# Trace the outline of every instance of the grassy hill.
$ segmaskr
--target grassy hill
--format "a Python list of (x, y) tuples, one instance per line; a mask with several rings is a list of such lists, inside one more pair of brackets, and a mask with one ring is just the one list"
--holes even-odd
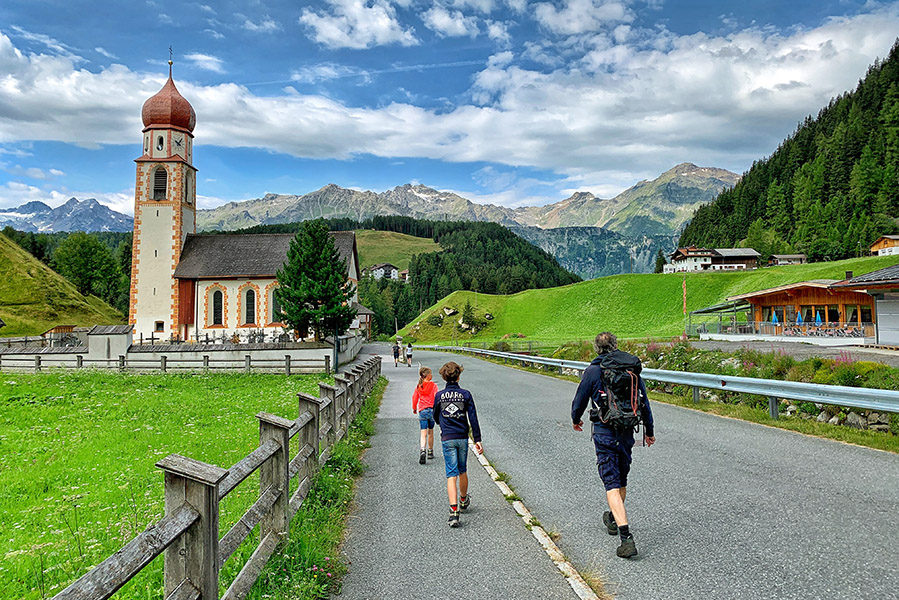
[(124, 322), (124, 316), (112, 307), (96, 297), (81, 295), (72, 284), (0, 233), (0, 317), (7, 325), (0, 330), (0, 336), (18, 336), (39, 334), (56, 325), (66, 324), (71, 325), (117, 324)]
[[(682, 334), (684, 322), (682, 310), (682, 274), (636, 274), (605, 277), (557, 288), (530, 290), (507, 296), (494, 296), (464, 291), (451, 294), (424, 312), (399, 334), (405, 336), (411, 335), (419, 342), (452, 341), (454, 328), (448, 318), (441, 327), (429, 325), (425, 319), (448, 305), (460, 311), (468, 300), (476, 307), (476, 315), (491, 313), (495, 318), (477, 334), (457, 333), (455, 340), (491, 340), (512, 333), (522, 333), (529, 339), (552, 342), (588, 339), (600, 331), (611, 330), (621, 337), (670, 337)], [(843, 279), (846, 270), (859, 275), (899, 263), (899, 257), (871, 257), (832, 262), (769, 268), (745, 272), (687, 273), (687, 310), (691, 311), (722, 302), (726, 297), (810, 279)]]
[(388, 231), (380, 231), (360, 229), (356, 230), (357, 246), (361, 269), (379, 263), (390, 263), (402, 270), (408, 269), (412, 255), (416, 254), (441, 251), (440, 245), (432, 240)]

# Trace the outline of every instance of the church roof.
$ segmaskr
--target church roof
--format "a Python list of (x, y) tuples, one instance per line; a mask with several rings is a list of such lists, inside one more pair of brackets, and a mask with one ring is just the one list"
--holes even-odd
[[(182, 250), (179, 263), (174, 272), (174, 278), (181, 279), (243, 278), (254, 277), (274, 277), (285, 261), (291, 240), (295, 237), (293, 234), (189, 234)], [(336, 249), (343, 260), (356, 263), (356, 272), (358, 272), (355, 237), (354, 231), (329, 232), (334, 239)]]
[(160, 91), (145, 102), (142, 109), (142, 118), (145, 128), (154, 126), (174, 127), (193, 132), (196, 122), (196, 114), (192, 106), (178, 91), (173, 81), (170, 67), (169, 78)]

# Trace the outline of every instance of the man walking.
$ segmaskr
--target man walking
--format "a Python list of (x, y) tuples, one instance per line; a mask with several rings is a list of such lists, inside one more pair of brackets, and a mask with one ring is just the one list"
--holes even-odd
[(637, 357), (618, 350), (616, 336), (608, 331), (596, 335), (594, 348), (598, 355), (585, 370), (572, 403), (571, 414), (574, 431), (583, 431), (582, 416), (592, 399), (593, 405), (589, 418), (593, 422), (592, 435), (596, 451), (598, 471), (604, 485), (610, 510), (603, 513), (602, 519), (610, 535), (619, 534), (621, 543), (616, 552), (619, 557), (628, 558), (637, 554), (634, 538), (630, 530), (624, 503), (636, 427), (642, 420), (645, 446), (652, 446), (655, 442), (653, 420), (644, 383), (639, 375), (643, 367)]

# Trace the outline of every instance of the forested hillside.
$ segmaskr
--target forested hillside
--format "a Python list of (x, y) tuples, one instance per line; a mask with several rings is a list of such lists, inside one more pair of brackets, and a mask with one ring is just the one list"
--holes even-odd
[(872, 65), (855, 90), (835, 98), (814, 118), (808, 117), (770, 157), (755, 163), (736, 186), (721, 193), (715, 201), (699, 209), (680, 237), (680, 246), (729, 247), (744, 239), (764, 255), (792, 250), (806, 252), (812, 260), (847, 258), (863, 253), (878, 236), (899, 231), (896, 220), (899, 215), (899, 55), (898, 42), (887, 58)]
[[(372, 218), (360, 223), (349, 219), (325, 220), (330, 230), (370, 229), (395, 232), (430, 239), (439, 244), (443, 251), (414, 255), (409, 266), (411, 285), (383, 282), (359, 282), (360, 301), (374, 311), (378, 332), (393, 333), (395, 325), (402, 327), (426, 307), (457, 290), (469, 290), (492, 294), (510, 294), (525, 290), (555, 287), (580, 281), (579, 277), (563, 269), (551, 255), (522, 239), (503, 226), (487, 222), (433, 221), (394, 216)], [(248, 233), (290, 233), (300, 228), (298, 223), (255, 226), (241, 231)]]

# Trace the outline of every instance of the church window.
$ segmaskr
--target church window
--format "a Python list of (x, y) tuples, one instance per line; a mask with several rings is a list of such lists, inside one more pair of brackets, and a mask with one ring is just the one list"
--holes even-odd
[(157, 137), (156, 149), (161, 152), (164, 148), (164, 139), (161, 135)]
[(163, 200), (166, 198), (167, 182), (167, 171), (162, 167), (161, 167), (155, 171), (153, 181), (153, 200)]
[(157, 321), (155, 322), (154, 331), (157, 332), (163, 332), (164, 330), (164, 322), (162, 321)]
[(277, 298), (275, 292), (277, 288), (271, 290), (271, 302), (270, 300), (271, 312), (269, 322), (272, 323), (280, 322), (280, 316), (281, 308)]
[(246, 291), (245, 302), (245, 324), (256, 324), (256, 312), (255, 307), (256, 296), (255, 291), (251, 289)]
[(220, 290), (215, 290), (212, 297), (213, 303), (213, 308), (212, 325), (223, 325), (223, 292)]
[(187, 204), (191, 204), (191, 186), (192, 174), (188, 171), (185, 175), (183, 193), (183, 201)]

